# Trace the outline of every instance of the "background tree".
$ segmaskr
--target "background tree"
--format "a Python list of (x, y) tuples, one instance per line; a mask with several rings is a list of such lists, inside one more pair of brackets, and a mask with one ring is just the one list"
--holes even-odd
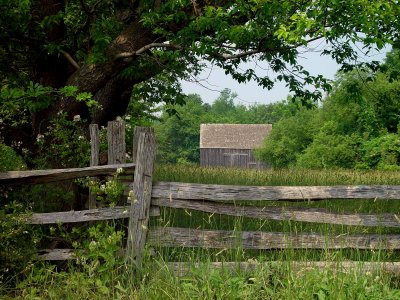
[(172, 163), (198, 163), (200, 154), (199, 146), (200, 136), (200, 124), (206, 120), (205, 115), (209, 110), (209, 106), (203, 103), (201, 99), (198, 95), (190, 95), (185, 98), (186, 105), (182, 106), (178, 106), (174, 108), (178, 114), (170, 115), (167, 110), (172, 108), (167, 106), (165, 107), (159, 122), (155, 124), (155, 129), (157, 137), (158, 147), (158, 160), (163, 162)]
[(333, 89), (329, 96), (323, 101), (321, 106), (312, 113), (298, 111), (295, 115), (281, 119), (273, 128), (271, 134), (266, 140), (264, 145), (259, 151), (259, 157), (277, 167), (297, 166), (307, 168), (358, 168), (399, 169), (400, 163), (400, 134), (399, 130), (400, 116), (399, 80), (395, 80), (392, 75), (398, 64), (398, 50), (394, 49), (388, 55), (386, 60), (382, 64), (384, 72), (375, 72), (370, 69), (357, 69), (345, 74), (339, 73), (333, 85)]

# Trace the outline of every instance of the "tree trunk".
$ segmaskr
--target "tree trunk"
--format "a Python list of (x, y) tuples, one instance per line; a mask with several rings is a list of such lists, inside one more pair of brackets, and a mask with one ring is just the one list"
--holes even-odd
[[(38, 61), (35, 65), (36, 70), (40, 66), (40, 72), (36, 71), (36, 77), (40, 83), (51, 86), (56, 88), (68, 85), (76, 86), (80, 92), (90, 92), (101, 107), (97, 108), (90, 112), (85, 103), (77, 101), (70, 97), (61, 97), (54, 106), (48, 109), (41, 111), (34, 116), (33, 126), (35, 135), (43, 131), (51, 118), (57, 115), (58, 111), (66, 112), (71, 119), (75, 115), (80, 115), (82, 119), (86, 119), (91, 123), (96, 123), (100, 125), (105, 125), (107, 121), (115, 119), (116, 116), (124, 114), (128, 106), (131, 94), (131, 90), (134, 85), (155, 75), (159, 70), (140, 70), (138, 67), (138, 75), (133, 79), (125, 78), (121, 76), (121, 71), (139, 58), (137, 56), (130, 59), (115, 59), (116, 55), (122, 52), (133, 52), (148, 44), (153, 42), (157, 37), (152, 34), (151, 30), (144, 28), (137, 19), (128, 24), (116, 39), (111, 43), (106, 51), (107, 62), (99, 64), (84, 65), (70, 74), (65, 66), (67, 61), (62, 57), (46, 57), (47, 61)], [(66, 78), (60, 79), (63, 75)]]

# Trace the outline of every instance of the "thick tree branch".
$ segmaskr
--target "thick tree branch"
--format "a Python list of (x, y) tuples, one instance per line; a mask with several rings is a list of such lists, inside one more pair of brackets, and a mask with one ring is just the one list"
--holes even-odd
[(114, 57), (116, 60), (119, 59), (124, 59), (129, 58), (140, 55), (141, 54), (148, 50), (155, 48), (167, 48), (176, 50), (180, 50), (185, 49), (181, 46), (171, 44), (161, 43), (152, 43), (147, 45), (146, 45), (139, 49), (135, 51), (131, 52), (123, 52), (118, 54)]
[[(236, 54), (216, 53), (212, 53), (213, 56), (224, 60), (230, 60), (239, 58), (260, 53), (267, 52), (272, 52), (283, 51), (292, 49), (297, 48), (304, 45), (303, 43), (298, 43), (291, 46), (286, 47), (274, 48), (267, 48), (262, 49), (262, 48), (245, 51)], [(178, 45), (167, 43), (150, 43), (133, 52), (124, 52), (117, 54), (114, 58), (114, 60), (131, 58), (138, 55), (142, 54), (146, 51), (150, 50), (154, 48), (163, 48), (175, 50), (187, 50), (188, 48)], [(306, 41), (306, 44), (322, 38), (322, 36), (317, 36)], [(235, 47), (229, 46), (223, 46), (227, 48), (235, 49)]]

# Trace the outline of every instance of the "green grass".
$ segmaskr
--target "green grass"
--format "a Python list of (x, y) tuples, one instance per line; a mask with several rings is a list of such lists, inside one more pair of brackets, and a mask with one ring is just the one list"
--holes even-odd
[[(279, 250), (210, 249), (157, 247), (148, 251), (143, 268), (138, 274), (121, 264), (115, 264), (113, 268), (103, 270), (93, 262), (86, 265), (63, 265), (56, 267), (36, 262), (19, 285), (3, 292), (4, 299), (179, 299), (400, 299), (399, 278), (381, 271), (367, 272), (356, 269), (346, 272), (336, 271), (332, 269), (319, 270), (315, 269), (299, 270), (292, 269), (289, 263), (265, 266), (261, 265), (254, 271), (234, 270), (211, 270), (208, 262), (249, 261), (269, 262), (274, 261), (323, 261), (340, 262), (345, 260), (382, 262), (400, 260), (398, 251), (369, 250), (353, 250), (349, 249), (333, 250), (287, 249)], [(322, 171), (296, 170), (269, 170), (205, 169), (197, 167), (167, 166), (157, 166), (155, 173), (155, 181), (168, 181), (225, 184), (254, 185), (343, 185), (366, 184), (400, 185), (400, 176), (398, 172), (363, 172), (336, 170)], [(296, 232), (314, 232), (326, 235), (336, 235), (352, 233), (400, 233), (400, 229), (376, 228), (284, 221), (259, 220), (241, 217), (233, 217), (183, 210), (163, 209), (161, 216), (151, 220), (151, 225), (184, 227), (206, 229), (220, 229), (237, 231), (254, 230), (295, 233)], [(378, 213), (385, 212), (400, 213), (400, 201), (390, 200), (328, 200), (311, 202), (287, 202), (281, 201), (267, 202), (270, 206), (295, 206), (320, 207), (339, 212), (369, 212)], [(183, 261), (193, 264), (191, 270), (187, 276), (178, 277), (166, 267), (166, 262)], [(262, 201), (252, 201), (251, 205), (266, 206)], [(197, 262), (205, 263), (199, 267), (194, 267)]]
[[(332, 170), (321, 171), (292, 169), (276, 170), (252, 170), (217, 168), (207, 168), (180, 166), (157, 166), (155, 174), (155, 181), (168, 181), (225, 184), (250, 185), (380, 185), (400, 185), (400, 172)], [(175, 227), (185, 227), (201, 229), (213, 229), (243, 231), (258, 231), (300, 233), (316, 233), (334, 235), (366, 233), (389, 234), (399, 234), (400, 230), (396, 228), (350, 226), (287, 221), (260, 220), (243, 217), (236, 217), (185, 210), (169, 209), (165, 208), (161, 217), (153, 221), (153, 225)], [(225, 250), (222, 255), (220, 249), (178, 249), (161, 249), (162, 257), (167, 260), (172, 258), (178, 260), (180, 255), (191, 255), (195, 253), (200, 256), (200, 260), (204, 257), (211, 258), (217, 261), (222, 259), (229, 260), (245, 260), (250, 258), (259, 257), (270, 260), (350, 260), (373, 261), (388, 260), (393, 261), (400, 260), (400, 254), (396, 251), (350, 250), (346, 249), (336, 250), (284, 250), (280, 251), (260, 250), (241, 250), (239, 255), (237, 250)], [(373, 213), (379, 214), (387, 212), (400, 213), (400, 200), (372, 200), (356, 199), (352, 200), (342, 199), (334, 199), (332, 200), (292, 202), (286, 201), (250, 201), (246, 204), (256, 205), (261, 208), (267, 206), (297, 206), (315, 208), (323, 208), (334, 212)]]

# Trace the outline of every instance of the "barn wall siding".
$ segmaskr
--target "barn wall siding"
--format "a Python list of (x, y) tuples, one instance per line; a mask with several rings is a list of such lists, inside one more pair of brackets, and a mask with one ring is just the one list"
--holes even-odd
[(251, 149), (239, 149), (217, 148), (200, 148), (200, 165), (203, 167), (222, 166), (226, 167), (249, 168), (265, 168), (266, 166), (262, 163), (256, 160)]

